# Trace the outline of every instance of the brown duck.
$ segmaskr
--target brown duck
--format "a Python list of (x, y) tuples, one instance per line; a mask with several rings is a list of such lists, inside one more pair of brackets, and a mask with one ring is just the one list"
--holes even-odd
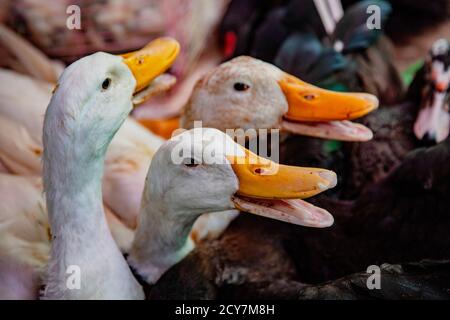
[(365, 143), (355, 143), (346, 145), (345, 178), (341, 196), (345, 199), (356, 198), (365, 187), (383, 178), (402, 162), (408, 152), (420, 146), (436, 144), (444, 140), (449, 135), (450, 119), (449, 109), (450, 75), (450, 43), (443, 38), (434, 43), (422, 69), (418, 71), (403, 103), (391, 107), (381, 108), (363, 119), (362, 123), (373, 130), (375, 138)]

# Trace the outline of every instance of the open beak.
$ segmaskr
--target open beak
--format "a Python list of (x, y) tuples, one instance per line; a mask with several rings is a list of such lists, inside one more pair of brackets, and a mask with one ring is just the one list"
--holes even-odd
[(154, 90), (150, 85), (153, 80), (165, 72), (174, 62), (180, 50), (180, 45), (176, 40), (166, 37), (162, 37), (154, 40), (141, 49), (130, 53), (122, 54), (124, 63), (128, 66), (136, 80), (135, 94), (139, 94), (139, 102), (143, 102), (145, 98), (153, 95)]
[(372, 131), (363, 125), (354, 123), (350, 121), (361, 117), (369, 113), (377, 108), (379, 104), (378, 100), (375, 96), (365, 93), (347, 93), (325, 90), (309, 84), (289, 74), (284, 74), (279, 84), (286, 97), (288, 104), (288, 110), (283, 119), (282, 128), (293, 133), (329, 139), (348, 141), (365, 141), (370, 140), (373, 136)]
[(245, 156), (241, 157), (237, 156), (228, 157), (234, 172), (239, 180), (239, 191), (233, 196), (233, 201), (237, 209), (259, 215), (299, 225), (321, 228), (331, 226), (334, 220), (329, 212), (299, 199), (311, 197), (335, 186), (337, 182), (336, 173), (323, 169), (297, 167), (281, 165), (267, 159), (259, 157), (245, 148)]

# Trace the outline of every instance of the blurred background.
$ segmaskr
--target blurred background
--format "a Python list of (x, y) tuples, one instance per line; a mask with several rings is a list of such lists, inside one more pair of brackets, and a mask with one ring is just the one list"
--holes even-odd
[[(317, 37), (323, 41), (329, 36), (330, 30), (326, 30), (322, 17), (312, 0), (163, 0), (97, 0), (91, 1), (75, 0), (3, 0), (0, 4), (0, 21), (17, 35), (24, 38), (58, 65), (62, 66), (91, 53), (98, 51), (118, 53), (138, 48), (153, 38), (163, 35), (174, 36), (181, 44), (182, 52), (171, 72), (178, 77), (178, 82), (171, 92), (150, 102), (148, 106), (140, 109), (134, 116), (159, 119), (171, 117), (177, 114), (185, 103), (196, 80), (204, 72), (223, 61), (242, 54), (250, 55), (277, 64), (275, 56), (290, 33), (300, 30), (313, 31)], [(428, 1), (424, 0), (397, 0), (389, 2), (392, 8), (381, 28), (393, 45), (392, 56), (393, 64), (399, 72), (403, 72), (425, 56), (432, 43), (440, 37), (450, 39), (449, 0)], [(2, 33), (0, 48), (0, 66), (26, 73), (23, 64), (18, 61), (11, 39)], [(81, 30), (69, 30), (65, 25), (70, 14), (65, 11), (71, 5), (77, 5), (81, 10)], [(339, 5), (331, 8), (337, 21), (347, 7), (359, 1), (351, 0), (337, 1), (331, 0), (322, 2)]]

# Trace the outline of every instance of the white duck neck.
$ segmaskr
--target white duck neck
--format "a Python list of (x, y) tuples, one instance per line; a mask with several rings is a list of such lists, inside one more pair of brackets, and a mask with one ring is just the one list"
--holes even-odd
[(102, 199), (101, 182), (103, 174), (103, 165), (106, 149), (99, 152), (94, 156), (89, 157), (89, 148), (83, 143), (77, 143), (69, 136), (47, 139), (44, 157), (44, 175), (47, 204), (53, 239), (45, 292), (43, 297), (51, 299), (140, 299), (144, 297), (142, 289), (134, 278), (126, 262), (112, 237), (105, 219)]
[(180, 261), (194, 249), (195, 245), (190, 236), (191, 231), (196, 219), (201, 214), (181, 213), (174, 209), (166, 207), (160, 203), (161, 199), (145, 199), (144, 196), (139, 219), (138, 227), (128, 261), (143, 278), (150, 284), (154, 283), (171, 267)]

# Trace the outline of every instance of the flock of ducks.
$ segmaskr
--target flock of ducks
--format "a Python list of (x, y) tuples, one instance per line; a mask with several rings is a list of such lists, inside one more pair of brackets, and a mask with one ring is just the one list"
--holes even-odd
[[(35, 225), (34, 233), (43, 233), (41, 238), (28, 240), (18, 219), (25, 219), (27, 223), (39, 222), (34, 213), (31, 222), (26, 212), (16, 213), (11, 219), (20, 226), (5, 230), (8, 236), (24, 236), (21, 241), (29, 240), (29, 245), (45, 241), (51, 234), (51, 250), (45, 270), (43, 298), (95, 298), (128, 299), (143, 298), (143, 292), (130, 270), (108, 227), (102, 200), (102, 176), (108, 162), (105, 158), (114, 135), (127, 120), (132, 107), (133, 93), (147, 87), (153, 79), (169, 67), (177, 55), (179, 45), (172, 39), (158, 39), (139, 51), (120, 57), (99, 53), (81, 59), (67, 68), (60, 76), (46, 111), (43, 126), (43, 172), (48, 220), (52, 230), (45, 229), (45, 206), (40, 203), (41, 223)], [(240, 147), (221, 131), (210, 129), (193, 129), (164, 143), (153, 156), (143, 196), (140, 216), (135, 238), (129, 248), (129, 261), (137, 274), (150, 284), (158, 280), (162, 273), (192, 250), (194, 246), (189, 234), (196, 219), (203, 213), (220, 212), (236, 209), (311, 227), (328, 227), (334, 222), (329, 212), (297, 199), (313, 196), (337, 185), (334, 172), (323, 169), (292, 167), (261, 161), (265, 165), (257, 167), (245, 158), (259, 158)], [(348, 109), (358, 113), (373, 109), (376, 99), (362, 94), (338, 94), (312, 87), (267, 65), (274, 75), (265, 84), (267, 89), (277, 92), (281, 103), (273, 118), (276, 127), (282, 114), (292, 112), (294, 118), (302, 119), (301, 112), (294, 113), (300, 106), (296, 98), (283, 98), (301, 85), (326, 99), (328, 94), (350, 101)], [(201, 155), (206, 145), (229, 145), (222, 156), (243, 158), (245, 164), (215, 166), (193, 165), (190, 153), (188, 162), (182, 166), (171, 163), (172, 150), (185, 135), (195, 135), (196, 130), (205, 138), (189, 152)], [(80, 266), (83, 286), (81, 290), (69, 290), (66, 285), (67, 268), (72, 265)], [(277, 174), (266, 176), (265, 171), (276, 166)], [(38, 181), (34, 181), (34, 192), (41, 187)], [(336, 121), (346, 118), (338, 114)], [(26, 257), (17, 257), (21, 263)], [(117, 216), (110, 225), (118, 222)], [(288, 82), (284, 89), (282, 80)], [(31, 249), (21, 251), (28, 254)]]
[[(405, 217), (406, 210), (400, 209), (385, 195), (389, 190), (400, 200), (408, 191), (398, 192), (398, 186), (409, 185), (418, 196), (423, 184), (404, 180), (405, 174), (419, 173), (424, 159), (447, 159), (449, 134), (448, 95), (450, 78), (448, 41), (440, 40), (431, 49), (429, 59), (410, 87), (411, 106), (379, 107), (378, 98), (372, 94), (329, 91), (307, 83), (269, 63), (246, 56), (236, 57), (205, 74), (196, 84), (180, 118), (181, 130), (167, 141), (153, 134), (129, 116), (134, 106), (153, 96), (179, 52), (179, 44), (171, 38), (158, 38), (140, 50), (118, 56), (100, 52), (78, 60), (64, 70), (55, 84), (50, 82), (57, 77), (26, 76), (10, 70), (1, 70), (0, 113), (0, 190), (5, 199), (0, 204), (0, 297), (18, 299), (138, 299), (173, 295), (160, 290), (162, 283), (183, 281), (195, 293), (194, 280), (214, 290), (198, 297), (236, 297), (241, 291), (264, 297), (280, 294), (280, 282), (291, 283), (298, 294), (298, 278), (307, 283), (324, 281), (361, 270), (366, 263), (394, 261), (397, 247), (405, 250), (402, 259), (418, 259), (427, 246), (408, 256), (407, 248), (414, 239), (400, 232), (407, 226), (423, 226), (427, 232), (436, 231), (413, 212), (410, 222)], [(354, 184), (362, 194), (351, 204), (319, 195), (310, 203), (303, 200), (336, 187), (340, 165), (327, 171), (328, 162), (313, 168), (304, 156), (308, 150), (286, 146), (298, 156), (293, 166), (279, 164), (259, 156), (234, 141), (225, 131), (235, 129), (280, 129), (283, 143), (292, 139), (334, 139), (348, 143), (345, 158), (365, 180)], [(389, 141), (376, 139), (384, 131), (373, 125), (374, 121), (388, 127), (398, 109), (407, 110), (406, 115), (417, 120), (408, 122), (407, 137), (440, 144), (422, 153), (406, 154), (418, 145), (409, 144), (395, 162), (383, 166), (383, 173), (366, 173), (358, 160), (370, 146), (382, 155)], [(432, 175), (423, 203), (446, 194), (448, 173), (444, 169), (439, 179), (433, 171), (423, 173), (423, 180)], [(239, 262), (255, 269), (243, 272), (237, 287), (226, 271), (214, 269), (213, 260), (224, 259), (222, 265)], [(392, 250), (386, 250), (387, 242), (370, 243), (368, 233), (389, 239), (399, 233), (400, 244)], [(292, 229), (289, 225), (244, 214), (221, 239), (216, 240), (237, 216), (240, 211), (302, 226)], [(447, 258), (446, 241), (436, 238), (430, 258)], [(80, 269), (80, 289), (67, 286), (68, 272), (73, 265)], [(324, 288), (307, 289), (301, 284), (303, 295), (311, 297)], [(41, 61), (51, 73), (59, 74), (58, 68), (48, 61)], [(204, 163), (209, 150), (214, 150), (215, 163)], [(442, 217), (444, 208), (440, 198), (434, 215)], [(251, 240), (261, 241), (260, 248), (252, 248)], [(371, 247), (372, 260), (361, 251)], [(332, 226), (336, 218), (336, 226), (331, 231), (315, 230)], [(26, 88), (23, 96), (17, 96), (17, 87)], [(181, 157), (181, 163), (174, 163), (174, 153)], [(375, 208), (370, 201), (386, 202)], [(373, 112), (360, 123), (353, 121)], [(371, 218), (379, 218), (379, 224), (370, 224)], [(30, 48), (29, 55), (40, 60)], [(195, 271), (191, 279), (186, 279), (190, 271)], [(196, 126), (197, 120), (202, 122), (202, 129)], [(153, 285), (153, 291), (150, 295), (147, 288)], [(290, 245), (281, 245), (288, 238)], [(312, 257), (322, 251), (324, 256)], [(268, 282), (276, 289), (271, 292)]]

